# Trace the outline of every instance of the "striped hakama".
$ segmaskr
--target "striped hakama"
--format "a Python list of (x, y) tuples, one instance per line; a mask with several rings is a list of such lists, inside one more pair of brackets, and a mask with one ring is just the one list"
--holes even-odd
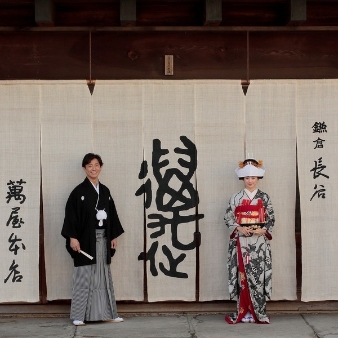
[(101, 321), (118, 318), (112, 278), (110, 267), (106, 262), (107, 260), (107, 244), (105, 234), (105, 230), (96, 230), (96, 264), (76, 267), (74, 268), (72, 297), (70, 318), (74, 320), (87, 321)]

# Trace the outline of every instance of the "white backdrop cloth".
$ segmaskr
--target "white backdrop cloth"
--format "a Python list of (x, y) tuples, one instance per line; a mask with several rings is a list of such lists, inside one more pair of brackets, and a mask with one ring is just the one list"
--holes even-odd
[(41, 126), (41, 151), (42, 173), (42, 184), (44, 227), (44, 238), (46, 273), (47, 289), (47, 299), (50, 300), (71, 298), (73, 262), (65, 247), (65, 239), (60, 236), (64, 217), (65, 205), (69, 195), (75, 186), (82, 182), (85, 176), (81, 166), (83, 155), (93, 150), (92, 120), (91, 97), (88, 93), (88, 89), (83, 82), (58, 82), (47, 82), (41, 84), (41, 103), (42, 107)]
[(84, 154), (91, 152), (101, 154), (104, 164), (100, 177), (103, 184), (108, 186), (114, 199), (121, 222), (126, 232), (118, 240), (118, 249), (113, 259), (112, 268), (116, 299), (133, 300), (143, 300), (143, 267), (137, 260), (137, 251), (143, 249), (143, 210), (142, 203), (134, 197), (134, 192), (137, 188), (137, 180), (138, 160), (142, 158), (142, 131), (140, 124), (142, 114), (140, 114), (141, 101), (140, 88), (133, 87), (128, 84), (110, 85), (106, 83), (95, 87), (95, 96), (91, 96), (87, 87), (83, 82), (67, 83), (56, 82), (42, 87), (42, 100), (44, 104), (42, 126), (42, 145), (43, 187), (45, 226), (45, 246), (48, 300), (71, 298), (73, 262), (64, 247), (65, 241), (60, 236), (64, 215), (64, 206), (71, 190), (85, 178), (81, 165)]
[[(270, 195), (276, 216), (276, 221), (271, 244), (273, 261), (273, 300), (296, 300), (295, 218), (295, 195), (296, 157), (295, 146), (296, 142), (294, 109), (295, 105), (295, 82), (281, 81), (252, 81), (245, 97), (237, 81), (213, 81), (208, 83), (198, 84), (196, 123), (196, 142), (199, 153), (199, 163), (197, 173), (197, 183), (201, 201), (199, 208), (206, 211), (205, 219), (201, 220), (202, 241), (200, 263), (200, 300), (228, 299), (226, 262), (229, 233), (224, 229), (223, 217), (228, 201), (232, 194), (243, 187), (243, 182), (238, 180), (235, 171), (239, 161), (244, 160), (248, 154), (257, 159), (262, 159), (267, 168), (265, 178), (259, 182), (259, 187)], [(283, 184), (280, 184), (280, 177), (283, 177)]]
[(142, 136), (142, 87), (129, 81), (98, 81), (93, 96), (93, 134), (94, 150), (102, 156), (104, 163), (100, 178), (110, 189), (125, 233), (118, 240), (118, 246), (111, 265), (116, 299), (140, 301), (144, 299), (143, 292), (143, 264), (136, 259), (143, 248), (143, 239), (144, 235), (143, 224), (144, 215), (142, 198), (136, 198), (135, 193), (140, 184), (138, 173), (143, 154)]
[[(187, 155), (175, 152), (175, 148), (187, 149), (181, 136), (188, 138), (191, 142), (195, 144), (194, 130), (195, 124), (194, 105), (194, 86), (188, 82), (177, 82), (173, 83), (159, 81), (154, 83), (149, 82), (144, 85), (144, 157), (150, 168), (148, 175), (152, 185), (152, 204), (146, 209), (147, 237), (147, 250), (155, 254), (148, 254), (147, 271), (148, 301), (175, 300), (195, 301), (196, 283), (196, 248), (194, 248), (194, 234), (196, 227), (196, 223), (192, 221), (186, 223), (177, 221), (178, 217), (187, 217), (195, 214), (195, 207), (180, 210), (180, 206), (187, 204), (184, 198), (190, 199), (191, 195), (189, 189), (181, 188), (189, 181), (195, 190), (195, 172), (189, 179), (189, 170), (178, 163), (179, 157), (193, 164), (194, 160)], [(168, 149), (158, 159), (154, 159), (153, 154), (159, 154), (160, 150), (156, 150), (155, 141), (161, 149)], [(161, 223), (163, 220), (163, 233), (158, 232), (162, 227), (149, 228), (149, 224)], [(192, 248), (176, 246), (175, 236), (180, 244), (187, 245), (192, 242)], [(161, 234), (151, 239), (151, 236), (157, 233)], [(160, 168), (154, 169), (157, 161)], [(161, 198), (161, 190), (165, 192)], [(155, 176), (157, 171), (160, 178)], [(173, 235), (177, 229), (177, 236)], [(152, 269), (149, 264), (153, 264)]]
[(235, 172), (236, 165), (244, 155), (245, 117), (245, 99), (242, 90), (237, 81), (208, 81), (195, 83), (196, 99), (196, 123), (195, 128), (198, 153), (197, 183), (200, 200), (199, 210), (206, 216), (200, 221), (201, 243), (200, 251), (199, 276), (200, 283), (199, 290), (199, 300), (204, 301), (229, 299), (227, 267), (228, 244), (230, 235), (223, 219), (227, 205), (232, 194), (242, 188), (243, 183), (237, 179)]
[(1, 194), (0, 205), (1, 232), (0, 247), (0, 271), (1, 275), (0, 302), (39, 302), (39, 227), (40, 205), (40, 141), (39, 100), (39, 87), (14, 81), (9, 82), (3, 81), (0, 85), (0, 133), (1, 137), (0, 150), (1, 154), (0, 187)]
[(295, 227), (296, 179), (296, 130), (295, 125), (296, 81), (252, 81), (246, 96), (246, 149), (245, 151), (258, 160), (263, 160), (266, 170), (264, 178), (260, 181), (258, 187), (270, 196), (275, 214), (275, 225), (273, 229), (271, 245), (272, 253), (272, 300), (296, 300), (296, 260)]
[(336, 156), (338, 140), (338, 118), (337, 114), (338, 100), (338, 80), (330, 80), (314, 81), (297, 81), (297, 143), (301, 214), (302, 238), (302, 301), (338, 300), (337, 268), (338, 264), (337, 237), (337, 228), (338, 210), (337, 206), (338, 196), (338, 184)]
[[(295, 250), (294, 227), (295, 183), (295, 112), (296, 107), (295, 88), (298, 81), (252, 81), (245, 98), (237, 81), (209, 81), (97, 81), (92, 97), (84, 81), (34, 81), (24, 88), (17, 84), (9, 91), (0, 85), (2, 100), (1, 107), (7, 126), (2, 126), (3, 132), (8, 132), (11, 146), (2, 143), (3, 152), (11, 147), (14, 158), (24, 144), (25, 152), (35, 166), (24, 173), (32, 171), (32, 180), (39, 187), (39, 117), (41, 124), (41, 159), (45, 254), (48, 300), (70, 298), (73, 266), (60, 233), (63, 221), (65, 204), (71, 190), (85, 178), (81, 165), (83, 154), (93, 151), (102, 155), (104, 165), (100, 178), (111, 190), (125, 233), (118, 241), (118, 250), (113, 259), (112, 268), (117, 300), (143, 300), (144, 278), (142, 256), (148, 258), (145, 268), (148, 301), (177, 300), (194, 301), (196, 297), (196, 277), (199, 282), (199, 301), (228, 299), (226, 267), (228, 234), (223, 221), (223, 216), (229, 197), (243, 186), (233, 171), (247, 151), (264, 160), (267, 167), (266, 177), (260, 182), (260, 187), (271, 196), (277, 220), (272, 243), (274, 299), (295, 299)], [(188, 202), (193, 191), (197, 189), (199, 196), (198, 211), (195, 207), (180, 211), (179, 216), (184, 220), (197, 213), (203, 215), (198, 224), (201, 235), (199, 256), (193, 240), (197, 226), (194, 220), (174, 225), (166, 224), (162, 235), (155, 237), (160, 228), (149, 224), (165, 218), (169, 221), (174, 209), (161, 208), (170, 202), (172, 192), (184, 186), (175, 207)], [(28, 201), (37, 205), (30, 217), (37, 217), (36, 230), (28, 233), (36, 240), (35, 254), (30, 272), (38, 282), (38, 234), (39, 190)], [(152, 200), (149, 208), (144, 208), (145, 196), (135, 196), (136, 191), (150, 179), (152, 186)], [(168, 160), (159, 171), (154, 170), (153, 148), (160, 143), (162, 149), (169, 150), (158, 161)], [(18, 123), (32, 142), (16, 142), (11, 134)], [(170, 177), (167, 194), (161, 195), (159, 176)], [(191, 174), (188, 169), (193, 156), (193, 144), (197, 149), (197, 170)], [(142, 161), (147, 161), (148, 171), (139, 176)], [(9, 169), (3, 168), (3, 187), (7, 184)], [(9, 258), (7, 236), (4, 240), (4, 255)], [(6, 225), (8, 209), (0, 214)], [(157, 246), (156, 256), (147, 252)], [(27, 107), (32, 107), (32, 116), (28, 117)], [(183, 167), (180, 158), (186, 161), (187, 168)], [(15, 112), (21, 116), (12, 119)], [(34, 98), (27, 102), (27, 95)], [(3, 201), (1, 207), (9, 207)], [(13, 89), (16, 93), (13, 100)]]

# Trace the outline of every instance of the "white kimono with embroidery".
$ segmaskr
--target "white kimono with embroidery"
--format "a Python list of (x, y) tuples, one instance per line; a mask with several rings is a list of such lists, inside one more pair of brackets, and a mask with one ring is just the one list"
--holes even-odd
[[(228, 273), (229, 277), (228, 281), (229, 287), (230, 299), (237, 299), (237, 313), (231, 314), (227, 317), (234, 323), (243, 309), (241, 309), (240, 295), (241, 289), (241, 279), (246, 278), (250, 297), (254, 312), (258, 321), (268, 323), (269, 319), (266, 315), (266, 300), (271, 298), (272, 280), (272, 266), (270, 242), (272, 238), (271, 234), (275, 219), (271, 201), (268, 195), (258, 189), (256, 193), (252, 199), (249, 198), (244, 189), (231, 197), (224, 217), (225, 223), (230, 231), (230, 237), (228, 254)], [(265, 210), (265, 222), (261, 227), (267, 230), (266, 235), (252, 235), (247, 237), (236, 230), (237, 225), (235, 211), (237, 207), (244, 204), (257, 205), (263, 205)], [(244, 271), (239, 271), (238, 254), (241, 255), (244, 265)], [(237, 251), (240, 246), (240, 253)]]

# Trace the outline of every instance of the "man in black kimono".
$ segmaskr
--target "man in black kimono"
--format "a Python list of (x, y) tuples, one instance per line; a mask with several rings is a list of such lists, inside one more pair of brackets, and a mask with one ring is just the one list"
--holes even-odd
[(85, 325), (84, 321), (105, 321), (122, 322), (122, 318), (118, 317), (110, 268), (111, 258), (117, 246), (117, 237), (124, 232), (117, 213), (113, 199), (108, 188), (100, 182), (98, 178), (103, 164), (101, 157), (97, 154), (89, 153), (84, 156), (82, 166), (86, 174), (86, 179), (71, 192), (66, 205), (64, 222), (61, 234), (66, 238), (66, 247), (74, 262), (74, 267), (71, 313), (74, 325)]

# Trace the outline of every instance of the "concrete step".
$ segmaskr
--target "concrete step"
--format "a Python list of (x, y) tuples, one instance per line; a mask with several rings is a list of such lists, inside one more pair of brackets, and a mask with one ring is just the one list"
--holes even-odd
[[(181, 314), (223, 314), (235, 311), (236, 307), (236, 303), (232, 301), (216, 301), (214, 302), (158, 302), (154, 303), (134, 302), (117, 302), (118, 311), (121, 316), (146, 315), (156, 315), (160, 314), (164, 315)], [(47, 304), (0, 304), (0, 317), (68, 317), (70, 310), (70, 302), (59, 304), (52, 302)], [(305, 302), (295, 301), (272, 301), (267, 303), (267, 312), (271, 314), (286, 313), (338, 313), (338, 301)]]

